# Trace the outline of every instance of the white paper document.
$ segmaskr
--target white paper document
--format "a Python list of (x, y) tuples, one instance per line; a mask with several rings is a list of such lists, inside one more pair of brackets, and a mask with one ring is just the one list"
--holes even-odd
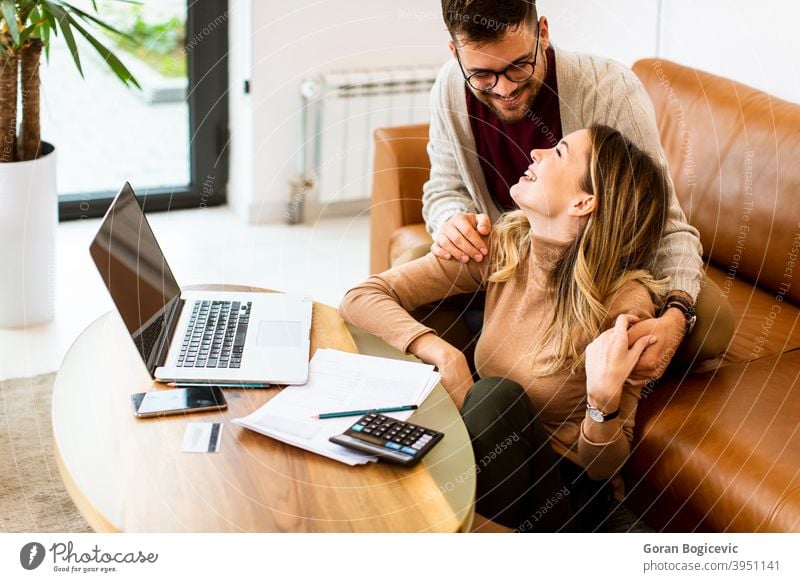
[[(249, 416), (232, 421), (239, 425), (289, 444), (353, 465), (376, 461), (376, 457), (355, 451), (330, 442), (329, 437), (342, 433), (358, 420), (357, 416), (326, 419), (312, 418), (320, 413), (390, 407), (422, 403), (439, 381), (440, 377), (432, 365), (349, 353), (331, 349), (318, 349), (310, 363), (308, 383), (301, 386), (289, 386)], [(406, 420), (414, 411), (392, 412), (385, 415), (400, 420)]]

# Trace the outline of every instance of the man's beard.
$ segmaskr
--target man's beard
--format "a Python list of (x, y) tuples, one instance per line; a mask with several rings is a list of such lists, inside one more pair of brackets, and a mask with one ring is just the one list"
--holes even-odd
[(532, 79), (513, 92), (511, 96), (516, 97), (525, 92), (529, 92), (529, 96), (523, 99), (512, 109), (503, 108), (498, 104), (499, 98), (490, 93), (473, 92), (479, 100), (492, 110), (493, 112), (503, 123), (510, 124), (517, 123), (531, 116), (531, 108), (538, 92), (537, 89), (539, 85)]

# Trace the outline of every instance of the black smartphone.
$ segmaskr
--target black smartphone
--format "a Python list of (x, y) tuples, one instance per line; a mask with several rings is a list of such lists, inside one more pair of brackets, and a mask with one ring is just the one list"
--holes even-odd
[(227, 404), (220, 386), (203, 386), (201, 387), (179, 388), (132, 394), (131, 398), (135, 415), (139, 417), (148, 417), (214, 410), (221, 410), (227, 408)]

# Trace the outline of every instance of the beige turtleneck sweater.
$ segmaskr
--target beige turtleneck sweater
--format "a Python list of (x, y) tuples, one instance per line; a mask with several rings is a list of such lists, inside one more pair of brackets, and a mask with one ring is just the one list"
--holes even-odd
[[(453, 260), (442, 260), (431, 254), (374, 276), (347, 292), (339, 309), (343, 318), (404, 352), (416, 337), (435, 331), (414, 319), (408, 312), (418, 307), (454, 295), (486, 290), (484, 326), (476, 347), (475, 362), (480, 377), (497, 376), (514, 380), (524, 387), (534, 406), (556, 452), (588, 470), (593, 479), (609, 479), (617, 473), (628, 457), (640, 389), (625, 384), (621, 398), (619, 418), (607, 422), (601, 433), (609, 437), (602, 442), (593, 442), (586, 437), (586, 427), (593, 422), (586, 413), (586, 378), (583, 370), (573, 375), (567, 371), (544, 377), (537, 377), (532, 373), (535, 366), (552, 357), (552, 347), (534, 355), (533, 351), (552, 314), (553, 297), (545, 284), (555, 261), (566, 244), (531, 235), (532, 251), (510, 280), (502, 283), (487, 283), (490, 256), (480, 263), (471, 261), (465, 265)], [(654, 306), (648, 291), (638, 282), (629, 282), (605, 302), (610, 314), (604, 328), (611, 327), (618, 314), (631, 313), (644, 319), (654, 316)], [(621, 493), (621, 481), (614, 484), (617, 494)]]

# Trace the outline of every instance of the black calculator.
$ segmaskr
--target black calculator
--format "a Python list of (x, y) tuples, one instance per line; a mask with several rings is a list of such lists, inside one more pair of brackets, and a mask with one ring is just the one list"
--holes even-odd
[(352, 449), (371, 454), (392, 462), (408, 466), (414, 465), (432, 449), (443, 437), (443, 433), (378, 414), (366, 414), (342, 434), (330, 437), (330, 441)]

